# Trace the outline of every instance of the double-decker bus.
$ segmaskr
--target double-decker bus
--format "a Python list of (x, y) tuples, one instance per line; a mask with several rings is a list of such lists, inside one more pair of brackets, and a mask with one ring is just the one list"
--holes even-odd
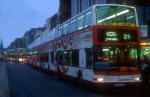
[(36, 40), (27, 47), (37, 53), (33, 55), (30, 59), (35, 62), (32, 62), (34, 66), (40, 67), (42, 69), (57, 73), (57, 75), (62, 77), (75, 78), (79, 84), (86, 82), (92, 83), (101, 86), (105, 85), (122, 86), (131, 85), (136, 86), (141, 83), (141, 75), (139, 67), (140, 67), (140, 42), (139, 27), (137, 15), (135, 8), (130, 6), (113, 4), (102, 4), (98, 5), (95, 5), (91, 7), (83, 12), (68, 20), (62, 24), (58, 25), (57, 27), (50, 31), (46, 31)]

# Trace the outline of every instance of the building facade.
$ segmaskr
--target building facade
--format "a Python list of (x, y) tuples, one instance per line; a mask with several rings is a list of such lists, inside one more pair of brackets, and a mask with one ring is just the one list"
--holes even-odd
[(26, 31), (23, 37), (21, 38), (17, 38), (12, 42), (11, 43), (8, 47), (10, 49), (23, 48), (28, 48), (26, 47), (41, 35), (41, 33), (46, 29), (43, 27), (39, 28), (31, 28), (30, 30)]
[(95, 4), (105, 4), (109, 1), (107, 0), (71, 0), (71, 17), (72, 17), (83, 11), (88, 8)]
[(144, 39), (149, 39), (150, 37), (150, 6), (139, 6), (138, 9), (139, 22), (141, 30), (141, 39), (146, 40)]
[(38, 38), (45, 29), (44, 27), (39, 27), (41, 28), (33, 28), (25, 32), (24, 36), (23, 37), (23, 41), (25, 45), (25, 48), (36, 39)]
[(3, 48), (3, 43), (1, 39), (0, 41), (0, 50), (4, 49)]
[(21, 48), (25, 48), (25, 46), (24, 39), (22, 38), (17, 38), (10, 44), (11, 45), (7, 47), (11, 49)]
[[(72, 0), (59, 0), (60, 3), (58, 15), (60, 25), (62, 23), (71, 17), (71, 2)], [(75, 1), (77, 0), (74, 0)]]
[(0, 54), (1, 54), (4, 48), (3, 47), (3, 43), (1, 39), (0, 42)]

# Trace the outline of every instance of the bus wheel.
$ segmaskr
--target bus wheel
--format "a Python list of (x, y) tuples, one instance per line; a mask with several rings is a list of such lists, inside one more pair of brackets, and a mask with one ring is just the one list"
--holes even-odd
[(83, 86), (83, 77), (81, 71), (78, 75), (77, 82), (80, 86)]

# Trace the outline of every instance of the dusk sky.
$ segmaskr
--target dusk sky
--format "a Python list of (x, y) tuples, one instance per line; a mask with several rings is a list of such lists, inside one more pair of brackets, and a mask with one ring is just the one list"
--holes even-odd
[(58, 11), (59, 4), (59, 0), (0, 0), (0, 39), (2, 39), (4, 44), (4, 47), (6, 47), (16, 38), (22, 37), (24, 33), (30, 29), (31, 28), (35, 28), (44, 26), (46, 19), (50, 17), (55, 13)]

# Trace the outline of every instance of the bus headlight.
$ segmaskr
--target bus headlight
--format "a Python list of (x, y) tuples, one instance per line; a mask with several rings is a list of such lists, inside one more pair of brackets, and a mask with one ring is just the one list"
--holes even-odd
[(19, 58), (19, 62), (22, 62), (24, 60), (21, 58)]
[(100, 77), (102, 78), (97, 78), (97, 81), (101, 82), (104, 81), (104, 78)]
[(134, 80), (136, 81), (140, 81), (140, 78), (139, 77), (135, 77)]

